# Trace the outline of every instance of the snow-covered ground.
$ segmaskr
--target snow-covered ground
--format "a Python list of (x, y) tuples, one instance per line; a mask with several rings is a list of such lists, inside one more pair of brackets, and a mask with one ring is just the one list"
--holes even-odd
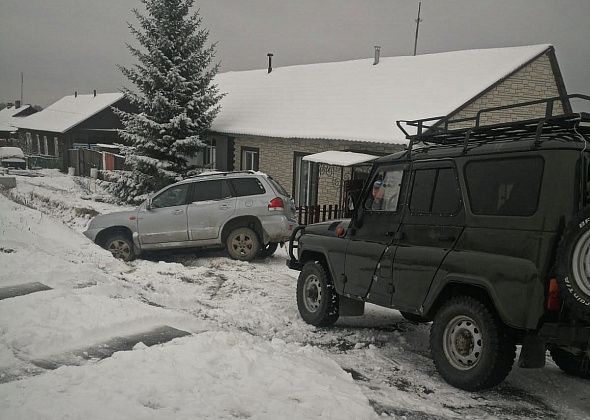
[[(365, 317), (340, 319), (334, 328), (324, 329), (308, 326), (299, 317), (294, 296), (298, 272), (285, 267), (286, 253), (280, 249), (274, 257), (250, 263), (231, 261), (221, 252), (186, 251), (152, 254), (129, 264), (119, 262), (81, 235), (90, 214), (119, 210), (94, 181), (61, 175), (55, 171), (44, 171), (45, 177), (18, 177), (16, 189), (9, 192), (11, 198), (34, 209), (25, 207), (0, 196), (0, 288), (21, 283), (40, 282), (54, 289), (0, 301), (0, 384), (0, 418), (306, 418), (362, 419), (376, 417), (413, 418), (582, 418), (590, 416), (589, 382), (566, 376), (550, 361), (544, 370), (523, 370), (515, 367), (505, 383), (493, 390), (471, 394), (448, 386), (436, 372), (428, 350), (428, 327), (404, 321), (397, 311), (369, 306)], [(76, 361), (55, 370), (39, 368), (39, 360), (64, 360), (63, 355), (105, 342), (113, 337), (142, 332), (164, 324), (192, 334), (150, 348), (138, 344), (132, 350), (118, 352), (101, 361)]]

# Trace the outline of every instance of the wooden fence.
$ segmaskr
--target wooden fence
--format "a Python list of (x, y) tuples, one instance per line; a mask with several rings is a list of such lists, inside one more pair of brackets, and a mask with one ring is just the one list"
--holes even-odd
[(120, 170), (124, 168), (124, 158), (121, 156), (107, 152), (103, 152), (87, 149), (68, 149), (69, 157), (69, 166), (76, 168), (75, 175), (84, 176), (90, 176), (90, 168), (96, 168), (100, 170)]
[(329, 205), (300, 206), (296, 208), (297, 212), (298, 222), (301, 225), (305, 225), (341, 218), (350, 217), (349, 211), (337, 205)]

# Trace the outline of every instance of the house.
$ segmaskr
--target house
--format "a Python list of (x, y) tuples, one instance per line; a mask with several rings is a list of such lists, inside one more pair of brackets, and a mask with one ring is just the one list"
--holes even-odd
[(103, 93), (97, 94), (95, 90), (93, 94), (77, 94), (66, 96), (39, 112), (22, 119), (17, 123), (19, 139), (23, 149), (29, 155), (38, 155), (59, 161), (57, 166), (64, 171), (74, 163), (70, 157), (69, 149), (89, 149), (98, 144), (111, 144), (119, 141), (117, 131), (122, 127), (122, 123), (112, 109), (114, 107), (124, 110), (130, 110), (130, 106), (122, 93)]
[[(339, 62), (303, 65), (261, 70), (230, 72), (218, 74), (215, 80), (221, 92), (227, 93), (220, 103), (221, 111), (211, 126), (210, 143), (215, 150), (216, 168), (222, 170), (252, 169), (267, 172), (289, 190), (298, 205), (332, 204), (343, 203), (341, 176), (345, 179), (353, 177), (350, 169), (337, 170), (334, 165), (313, 159), (304, 160), (305, 156), (327, 151), (346, 151), (374, 155), (389, 154), (403, 149), (407, 142), (403, 134), (396, 126), (396, 120), (408, 120), (438, 116), (451, 116), (457, 118), (472, 116), (483, 108), (551, 97), (562, 97), (560, 108), (570, 110), (566, 91), (553, 47), (549, 45), (459, 51), (415, 56), (385, 57)], [(492, 115), (486, 123), (544, 115), (544, 108), (530, 107)]]
[(21, 118), (25, 117), (37, 112), (37, 110), (30, 105), (21, 105), (21, 103), (18, 99), (14, 104), (10, 104), (5, 108), (0, 110), (0, 146), (11, 146), (16, 145), (16, 137), (17, 129), (16, 125)]

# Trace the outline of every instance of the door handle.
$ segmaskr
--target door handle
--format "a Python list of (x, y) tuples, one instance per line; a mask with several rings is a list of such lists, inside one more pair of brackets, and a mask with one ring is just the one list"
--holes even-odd
[(179, 215), (184, 213), (184, 210), (178, 209), (176, 210), (175, 210), (171, 213), (174, 215)]
[(394, 240), (401, 240), (405, 238), (405, 236), (404, 232), (398, 232), (388, 231), (390, 232), (386, 232), (386, 236), (394, 238), (392, 239)]
[(229, 205), (227, 204), (223, 204), (219, 206), (219, 210), (220, 209), (224, 210), (229, 208)]

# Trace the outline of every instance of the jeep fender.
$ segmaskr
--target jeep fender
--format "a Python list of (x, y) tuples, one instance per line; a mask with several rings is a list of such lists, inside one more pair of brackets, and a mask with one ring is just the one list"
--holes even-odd
[(423, 305), (423, 313), (430, 317), (434, 316), (440, 305), (451, 296), (464, 293), (483, 292), (482, 299), (490, 299), (487, 303), (491, 304), (502, 321), (508, 326), (519, 329), (536, 329), (544, 312), (545, 293), (543, 283), (538, 276), (538, 272), (533, 262), (525, 259), (487, 253), (463, 251), (451, 251), (437, 272)]

